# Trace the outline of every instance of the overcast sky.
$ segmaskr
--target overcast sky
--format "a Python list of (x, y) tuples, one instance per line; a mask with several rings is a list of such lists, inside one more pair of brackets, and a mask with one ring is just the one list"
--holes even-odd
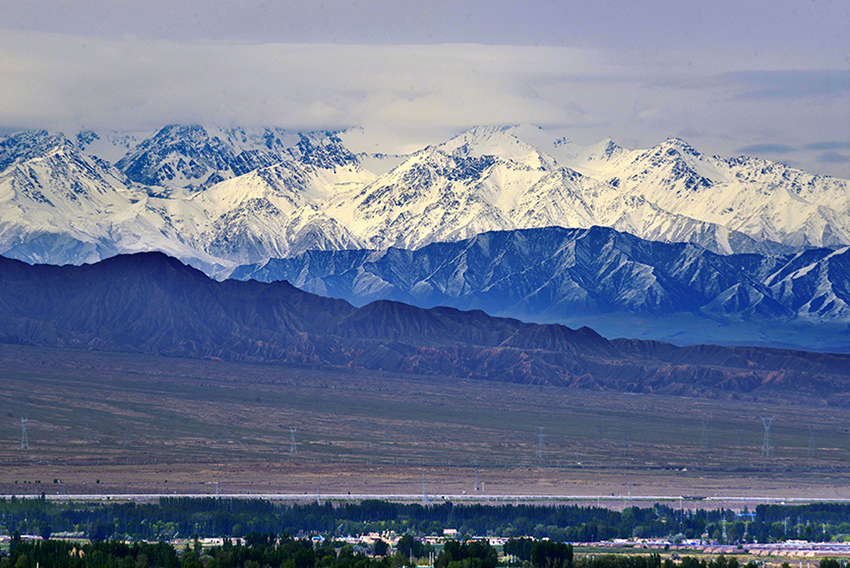
[(120, 0), (0, 0), (0, 126), (61, 129), (152, 129), (173, 122), (212, 125), (273, 125), (296, 129), (335, 128), (362, 125), (383, 151), (406, 150), (441, 140), (473, 125), (532, 123), (561, 132), (578, 143), (590, 144), (608, 136), (628, 147), (648, 147), (674, 135), (685, 138), (700, 151), (730, 156), (744, 153), (786, 161), (812, 171), (850, 178), (850, 0), (695, 1), (505, 0), (475, 1), (339, 0), (265, 1), (182, 0), (131, 2)]

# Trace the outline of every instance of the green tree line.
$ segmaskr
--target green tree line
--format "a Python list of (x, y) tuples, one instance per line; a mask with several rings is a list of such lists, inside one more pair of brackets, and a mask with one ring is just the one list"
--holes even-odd
[[(31, 541), (13, 540), (8, 555), (0, 559), (0, 568), (316, 568), (400, 568), (406, 565), (406, 559), (399, 553), (390, 557), (370, 556), (348, 544), (342, 545), (329, 540), (315, 544), (310, 539), (277, 538), (272, 534), (250, 533), (243, 544), (226, 540), (219, 546), (203, 548), (197, 540), (179, 551), (167, 543), (128, 543), (109, 540), (79, 544), (61, 540)], [(722, 555), (709, 560), (684, 557), (678, 564), (669, 558), (662, 559), (659, 554), (639, 555), (587, 555), (573, 559), (572, 548), (562, 543), (512, 541), (517, 556), (528, 553), (521, 566), (529, 568), (742, 568), (734, 557), (728, 559)], [(485, 541), (453, 541), (446, 542), (444, 550), (436, 557), (434, 568), (495, 568), (500, 563), (497, 551)], [(833, 559), (822, 559), (819, 568), (839, 568), (839, 563)], [(756, 568), (756, 564), (751, 562), (743, 568)]]
[(437, 504), (428, 506), (368, 500), (358, 503), (332, 504), (281, 504), (258, 500), (210, 498), (166, 498), (153, 503), (115, 502), (78, 503), (56, 502), (43, 499), (0, 499), (0, 532), (38, 535), (46, 537), (58, 532), (74, 532), (93, 540), (129, 539), (154, 541), (197, 535), (208, 537), (241, 537), (251, 532), (298, 535), (319, 534), (333, 536), (356, 535), (372, 532), (394, 531), (398, 534), (440, 534), (447, 528), (455, 529), (461, 534), (544, 538), (564, 542), (588, 542), (630, 537), (684, 539), (704, 537), (729, 543), (781, 541), (790, 538), (825, 542), (837, 534), (850, 534), (850, 505), (760, 506), (752, 513), (737, 514), (726, 509), (685, 511), (662, 505), (650, 507), (631, 507), (618, 511), (597, 507), (530, 505)]

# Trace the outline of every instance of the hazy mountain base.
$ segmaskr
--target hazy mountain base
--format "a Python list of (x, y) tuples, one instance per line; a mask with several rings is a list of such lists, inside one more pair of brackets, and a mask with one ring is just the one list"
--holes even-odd
[(778, 256), (746, 255), (719, 255), (693, 245), (652, 242), (602, 227), (583, 229), (548, 228), (483, 233), (465, 241), (432, 244), (417, 250), (309, 251), (295, 257), (241, 266), (230, 277), (265, 281), (286, 280), (307, 292), (344, 299), (359, 307), (378, 299), (396, 300), (426, 308), (443, 305), (465, 310), (479, 309), (493, 315), (541, 323), (561, 323), (574, 327), (602, 328), (608, 338), (625, 337), (670, 341), (679, 344), (709, 343), (789, 347), (842, 352), (850, 350), (848, 291), (850, 256), (847, 249), (813, 249), (803, 253)]
[(677, 345), (713, 344), (731, 346), (756, 346), (785, 349), (805, 349), (815, 351), (835, 353), (850, 353), (850, 325), (843, 323), (802, 323), (778, 325), (774, 322), (719, 321), (688, 314), (679, 314), (667, 316), (642, 316), (626, 313), (597, 314), (570, 318), (561, 318), (556, 322), (534, 317), (526, 319), (536, 323), (559, 323), (573, 328), (584, 326), (590, 327), (608, 339), (623, 338), (664, 341)]

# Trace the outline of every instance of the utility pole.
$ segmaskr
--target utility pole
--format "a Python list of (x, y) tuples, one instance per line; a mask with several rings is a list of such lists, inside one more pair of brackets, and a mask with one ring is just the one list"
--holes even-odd
[(808, 430), (809, 430), (808, 447), (808, 454), (814, 457), (815, 453), (814, 426), (809, 425)]
[(774, 417), (767, 418), (765, 417), (760, 417), (763, 423), (764, 431), (764, 435), (762, 451), (761, 456), (768, 459), (772, 457), (772, 447), (770, 435), (770, 430), (772, 422), (774, 419)]
[(28, 419), (22, 417), (21, 420), (22, 433), (21, 434), (21, 444), (20, 448), (22, 449), (29, 450), (28, 436), (26, 426)]
[(708, 426), (710, 422), (710, 418), (701, 418), (702, 429), (700, 446), (700, 450), (704, 452), (708, 450), (708, 437), (707, 433), (708, 429)]
[(545, 461), (547, 456), (546, 454), (545, 441), (544, 427), (539, 427), (538, 446), (536, 455), (537, 459), (541, 461)]
[(428, 505), (428, 498), (427, 489), (426, 478), (426, 474), (427, 473), (423, 472), (423, 505)]

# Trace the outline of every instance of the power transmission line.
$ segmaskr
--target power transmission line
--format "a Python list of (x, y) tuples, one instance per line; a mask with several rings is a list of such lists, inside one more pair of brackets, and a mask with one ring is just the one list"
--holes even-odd
[(538, 446), (536, 455), (537, 459), (541, 461), (545, 461), (547, 457), (547, 454), (545, 446), (545, 440), (544, 427), (539, 427)]
[(88, 415), (85, 416), (84, 437), (84, 441), (87, 445), (91, 443), (91, 437), (90, 420)]
[(710, 422), (710, 418), (706, 417), (706, 418), (701, 419), (702, 428), (701, 435), (700, 450), (704, 452), (708, 450), (708, 427)]
[(774, 417), (767, 418), (765, 417), (760, 417), (763, 423), (764, 431), (763, 447), (762, 448), (761, 456), (765, 458), (771, 458), (773, 454), (770, 434), (770, 430)]
[(23, 449), (29, 450), (28, 436), (26, 426), (28, 419), (21, 417), (21, 425), (22, 429), (21, 436), (21, 444), (20, 448)]
[(428, 497), (426, 479), (426, 474), (427, 473), (423, 472), (423, 505), (428, 505)]

